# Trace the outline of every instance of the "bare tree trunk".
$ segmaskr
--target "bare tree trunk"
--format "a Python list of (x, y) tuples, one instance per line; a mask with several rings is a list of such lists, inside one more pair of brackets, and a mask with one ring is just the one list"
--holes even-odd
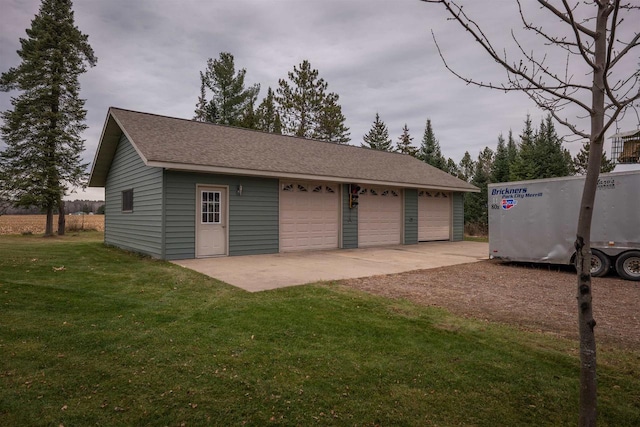
[(53, 235), (53, 205), (52, 207), (50, 203), (47, 207), (46, 212), (46, 220), (45, 233), (45, 237), (49, 237)]
[(60, 197), (58, 201), (59, 210), (58, 225), (58, 229), (57, 233), (60, 237), (61, 236), (65, 234), (65, 224), (66, 220), (65, 213), (65, 208), (64, 201)]
[(591, 177), (587, 176), (583, 193), (577, 232), (576, 244), (578, 279), (578, 291), (577, 295), (580, 355), (580, 393), (579, 416), (579, 426), (595, 426), (597, 413), (596, 345), (594, 329), (597, 322), (593, 318), (590, 268), (591, 264), (590, 241), (590, 229), (595, 189), (597, 185), (598, 170)]
[(605, 85), (604, 81), (607, 58), (606, 44), (607, 28), (607, 7), (601, 5), (598, 9), (598, 14), (596, 18), (596, 31), (594, 51), (595, 64), (593, 77), (590, 150), (587, 171), (580, 209), (577, 231), (576, 245), (578, 276), (578, 304), (580, 347), (580, 389), (579, 426), (595, 426), (597, 417), (597, 385), (595, 328), (596, 322), (593, 316), (591, 278), (590, 274), (591, 260), (590, 241), (592, 217), (598, 178), (602, 158), (603, 144)]

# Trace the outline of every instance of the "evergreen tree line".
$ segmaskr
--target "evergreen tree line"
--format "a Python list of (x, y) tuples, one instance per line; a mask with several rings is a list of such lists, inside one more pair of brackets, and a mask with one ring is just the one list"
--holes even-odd
[(387, 126), (381, 119), (379, 113), (376, 113), (375, 119), (369, 132), (363, 136), (362, 147), (378, 150), (408, 154), (437, 168), (445, 171), (455, 176), (458, 176), (458, 166), (453, 159), (444, 157), (441, 152), (439, 141), (436, 139), (430, 119), (427, 119), (423, 136), (419, 147), (415, 147), (406, 122), (395, 146), (389, 136), (389, 132)]
[[(465, 195), (465, 225), (469, 228), (485, 234), (488, 230), (488, 184), (493, 183), (568, 176), (585, 173), (588, 158), (589, 142), (585, 142), (579, 153), (573, 158), (563, 146), (563, 139), (557, 135), (551, 114), (542, 120), (538, 129), (534, 129), (528, 114), (519, 141), (514, 140), (512, 131), (509, 131), (506, 141), (502, 134), (499, 135), (495, 151), (488, 147), (481, 150), (475, 161), (467, 151), (458, 165), (458, 177), (471, 183), (480, 188), (480, 193), (469, 193)], [(601, 165), (601, 172), (611, 172), (616, 164), (604, 156)]]
[(236, 71), (233, 54), (223, 51), (218, 59), (208, 59), (205, 71), (200, 73), (201, 88), (195, 111), (194, 120), (259, 130), (267, 132), (297, 136), (344, 144), (350, 141), (349, 128), (345, 126), (346, 119), (343, 114), (338, 95), (328, 91), (328, 83), (319, 76), (318, 70), (312, 68), (309, 61), (305, 60), (288, 73), (287, 78), (279, 80), (275, 92), (270, 86), (262, 101), (256, 106), (260, 87), (259, 83), (249, 86), (245, 85), (246, 68)]
[[(483, 148), (474, 161), (468, 150), (458, 163), (442, 155), (440, 143), (435, 136), (431, 120), (427, 119), (421, 145), (417, 148), (412, 145), (412, 140), (406, 123), (395, 147), (392, 142), (386, 125), (377, 112), (371, 128), (364, 138), (360, 146), (378, 150), (400, 152), (414, 157), (480, 188), (480, 193), (469, 193), (465, 195), (465, 223), (468, 228), (486, 234), (488, 227), (488, 184), (493, 183), (559, 177), (586, 173), (589, 149), (589, 141), (585, 142), (579, 153), (573, 158), (563, 146), (563, 139), (558, 136), (551, 115), (542, 120), (538, 129), (534, 129), (527, 114), (519, 141), (515, 140), (512, 131), (509, 131), (507, 139), (500, 133), (495, 151), (488, 147)], [(600, 172), (610, 172), (616, 164), (604, 155)]]

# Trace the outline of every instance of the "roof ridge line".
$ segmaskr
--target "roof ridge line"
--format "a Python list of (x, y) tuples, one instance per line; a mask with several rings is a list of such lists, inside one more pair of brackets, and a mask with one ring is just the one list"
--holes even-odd
[(395, 151), (377, 150), (372, 148), (355, 145), (349, 143), (341, 144), (329, 141), (325, 141), (317, 139), (300, 137), (299, 136), (273, 133), (255, 129), (239, 127), (239, 126), (226, 125), (209, 122), (204, 122), (178, 117), (170, 116), (162, 114), (152, 113), (113, 106), (109, 106), (109, 111), (114, 110), (126, 111), (127, 112), (169, 119), (184, 121), (197, 124), (207, 125), (231, 129), (254, 132), (261, 134), (280, 136), (298, 140), (322, 143), (373, 151), (378, 151), (391, 154), (400, 155), (409, 155)]

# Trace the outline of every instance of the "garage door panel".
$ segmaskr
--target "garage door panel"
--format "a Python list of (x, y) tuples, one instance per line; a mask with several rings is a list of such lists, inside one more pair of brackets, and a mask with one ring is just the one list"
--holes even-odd
[(451, 193), (425, 190), (418, 193), (418, 241), (449, 240), (451, 231)]
[(339, 203), (339, 195), (337, 191), (337, 185), (318, 183), (281, 183), (280, 200), (280, 251), (289, 251), (338, 248)]
[(362, 188), (359, 195), (358, 214), (358, 246), (363, 247), (370, 246), (400, 244), (402, 232), (402, 199), (399, 190), (394, 190), (374, 187), (372, 188)]

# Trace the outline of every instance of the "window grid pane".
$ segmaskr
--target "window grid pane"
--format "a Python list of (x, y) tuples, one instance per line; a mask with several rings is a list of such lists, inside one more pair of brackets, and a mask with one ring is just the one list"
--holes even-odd
[(212, 223), (217, 224), (221, 222), (221, 193), (218, 191), (202, 191), (202, 207), (201, 205), (202, 213), (202, 223)]

